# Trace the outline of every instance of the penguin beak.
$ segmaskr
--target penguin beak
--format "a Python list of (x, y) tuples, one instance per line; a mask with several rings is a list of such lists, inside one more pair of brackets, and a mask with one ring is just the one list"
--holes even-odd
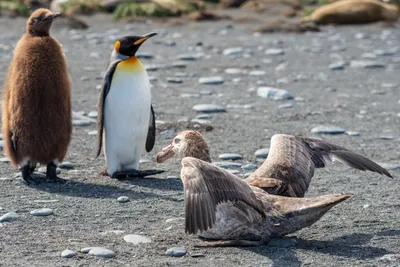
[(135, 41), (134, 44), (135, 45), (140, 45), (145, 41), (151, 37), (155, 36), (156, 35), (158, 34), (155, 32), (153, 32), (142, 36), (141, 37), (141, 38)]
[(44, 20), (52, 20), (57, 17), (61, 16), (61, 13), (54, 13), (51, 15), (49, 15), (44, 18)]
[(173, 150), (173, 145), (171, 142), (171, 144), (164, 148), (163, 148), (161, 152), (160, 152), (156, 155), (156, 159), (157, 163), (162, 163), (170, 158), (175, 154)]

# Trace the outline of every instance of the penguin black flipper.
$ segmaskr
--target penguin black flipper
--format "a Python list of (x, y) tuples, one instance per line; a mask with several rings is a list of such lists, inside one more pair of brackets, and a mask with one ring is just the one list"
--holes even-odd
[(103, 82), (100, 94), (99, 93), (98, 104), (98, 121), (97, 144), (97, 148), (96, 159), (100, 154), (102, 146), (103, 135), (104, 125), (104, 115), (105, 101), (110, 89), (113, 76), (119, 61), (110, 64), (105, 73)]
[(151, 112), (150, 116), (148, 132), (146, 142), (146, 151), (149, 152), (153, 149), (155, 142), (156, 131), (155, 116), (152, 104), (151, 107)]

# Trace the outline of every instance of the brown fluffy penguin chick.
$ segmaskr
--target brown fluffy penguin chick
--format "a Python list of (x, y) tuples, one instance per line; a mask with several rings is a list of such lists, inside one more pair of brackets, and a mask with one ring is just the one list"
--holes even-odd
[(27, 183), (40, 181), (31, 176), (37, 163), (47, 165), (46, 181), (64, 181), (56, 176), (56, 167), (65, 157), (72, 133), (71, 106), (71, 82), (66, 62), (60, 43), (48, 34), (53, 20), (58, 15), (46, 9), (38, 9), (28, 19), (26, 31), (15, 47), (13, 59), (9, 68), (3, 92), (2, 115), (2, 130), (6, 154), (14, 165), (21, 165), (23, 178)]

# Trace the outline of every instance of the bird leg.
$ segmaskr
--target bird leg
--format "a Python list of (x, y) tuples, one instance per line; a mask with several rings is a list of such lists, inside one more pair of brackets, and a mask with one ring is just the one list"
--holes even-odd
[(30, 164), (28, 163), (22, 167), (22, 175), (23, 179), (26, 183), (26, 184), (30, 185), (31, 184), (35, 184), (40, 183), (40, 179), (36, 179), (31, 176), (31, 174), (34, 170)]
[(115, 172), (111, 175), (112, 178), (121, 179), (133, 177), (138, 177), (138, 178), (147, 176), (159, 174), (165, 172), (164, 170), (141, 170), (143, 171), (133, 169), (131, 170), (126, 170)]
[(47, 165), (46, 177), (46, 181), (49, 182), (60, 183), (64, 183), (67, 181), (63, 179), (58, 177), (56, 173), (57, 166), (52, 162)]

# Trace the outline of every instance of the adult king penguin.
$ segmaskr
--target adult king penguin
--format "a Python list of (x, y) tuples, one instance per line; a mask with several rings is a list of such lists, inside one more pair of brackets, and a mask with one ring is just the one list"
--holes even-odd
[(106, 71), (98, 101), (98, 134), (97, 157), (99, 156), (102, 146), (102, 142), (104, 142), (104, 151), (108, 175), (114, 178), (131, 177), (141, 177), (162, 172), (155, 170), (139, 171), (138, 168), (141, 155), (144, 151), (150, 152), (153, 148), (155, 141), (156, 132), (154, 111), (151, 102), (151, 91), (148, 76), (145, 68), (140, 61), (135, 55), (140, 46), (148, 39), (157, 33), (150, 33), (142, 36), (127, 36), (116, 41), (107, 70)]
[(48, 34), (53, 20), (61, 14), (45, 9), (38, 9), (30, 17), (27, 23), (26, 32), (17, 43), (14, 52), (13, 59), (10, 65), (3, 92), (2, 117), (2, 130), (6, 154), (14, 165), (20, 165), (22, 169), (22, 175), (27, 184), (43, 180), (31, 175), (38, 163), (47, 165), (46, 180), (50, 182), (64, 182), (56, 174), (57, 164), (62, 161), (66, 154), (72, 133), (71, 106), (71, 82), (67, 67), (66, 60), (59, 42)]

